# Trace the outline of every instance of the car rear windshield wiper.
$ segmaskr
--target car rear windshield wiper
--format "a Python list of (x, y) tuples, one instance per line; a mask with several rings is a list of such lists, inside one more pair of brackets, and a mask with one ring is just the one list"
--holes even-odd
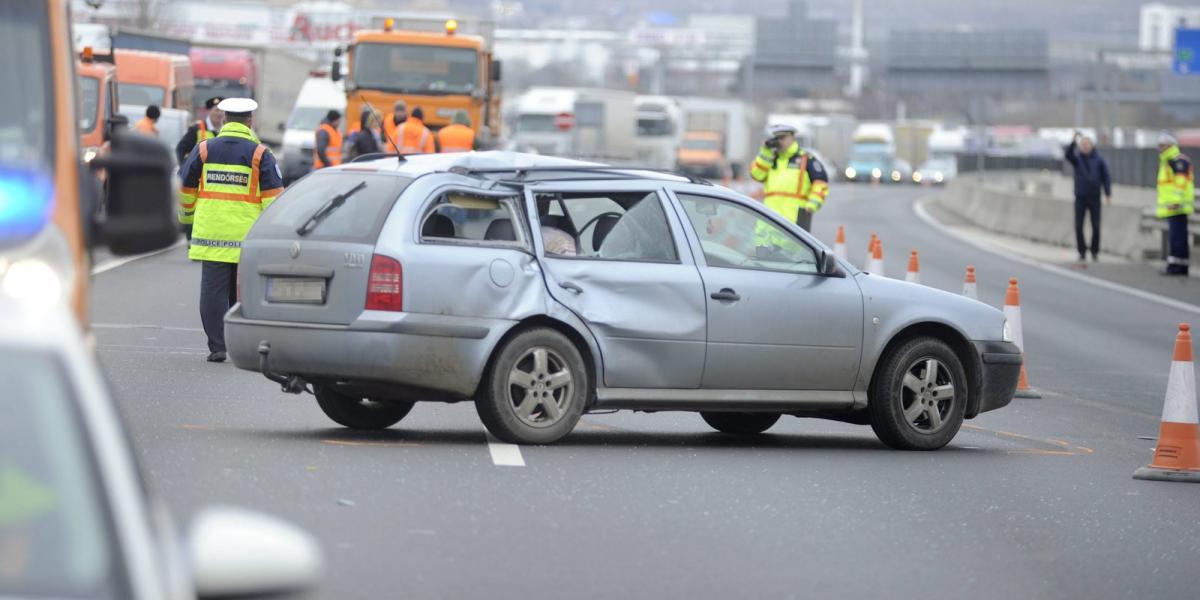
[(309, 217), (304, 224), (296, 229), (296, 233), (300, 236), (304, 236), (312, 231), (322, 221), (335, 210), (344, 204), (348, 198), (367, 186), (366, 182), (362, 181), (352, 188), (342, 193), (335, 196)]

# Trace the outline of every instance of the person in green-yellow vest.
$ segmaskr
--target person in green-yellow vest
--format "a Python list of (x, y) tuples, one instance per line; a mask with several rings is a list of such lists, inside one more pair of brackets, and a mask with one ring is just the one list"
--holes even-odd
[(823, 206), (829, 191), (828, 178), (824, 167), (815, 156), (801, 148), (796, 139), (797, 130), (790, 125), (773, 124), (767, 127), (769, 138), (762, 147), (750, 170), (750, 178), (763, 183), (764, 204), (788, 220), (797, 224), (806, 231), (810, 230), (813, 214)]
[(1188, 232), (1188, 216), (1193, 213), (1195, 200), (1194, 175), (1194, 167), (1189, 158), (1182, 153), (1175, 138), (1164, 131), (1158, 138), (1159, 160), (1157, 179), (1157, 205), (1156, 216), (1168, 222), (1168, 252), (1166, 268), (1161, 272), (1165, 275), (1187, 276), (1189, 272), (1190, 248), (1190, 238)]
[(188, 257), (201, 263), (200, 315), (208, 340), (208, 362), (222, 362), (227, 358), (222, 317), (236, 301), (237, 273), (242, 241), (259, 216), (283, 190), (282, 178), (276, 159), (251, 129), (253, 111), (257, 109), (257, 102), (247, 98), (229, 98), (217, 105), (227, 120), (216, 137), (198, 144), (179, 171), (182, 180), (180, 218), (193, 217), (193, 228)]

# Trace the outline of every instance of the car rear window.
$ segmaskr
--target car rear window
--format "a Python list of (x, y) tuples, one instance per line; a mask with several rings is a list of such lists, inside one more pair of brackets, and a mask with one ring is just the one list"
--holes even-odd
[(292, 185), (265, 210), (247, 238), (289, 239), (300, 237), (296, 230), (336, 196), (348, 192), (364, 181), (366, 186), (349, 196), (343, 205), (329, 213), (303, 238), (314, 240), (349, 241), (374, 243), (392, 206), (413, 179), (391, 175), (376, 175), (357, 172), (316, 173)]

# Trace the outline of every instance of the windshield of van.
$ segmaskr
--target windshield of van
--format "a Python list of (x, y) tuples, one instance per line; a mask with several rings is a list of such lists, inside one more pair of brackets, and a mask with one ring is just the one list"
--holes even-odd
[(719, 144), (717, 140), (709, 139), (686, 139), (682, 141), (681, 146), (685, 149), (691, 150), (714, 151), (719, 150)]
[(0, 86), (0, 165), (48, 166), (53, 163), (54, 144), (54, 107), (52, 87), (47, 8), (44, 2), (0, 2), (0, 73), (4, 74), (6, 85)]
[(477, 52), (473, 49), (436, 46), (397, 44), (363, 43), (358, 46), (353, 57), (353, 78), (357, 87), (402, 93), (464, 94), (473, 92), (478, 85), (479, 75)]
[(61, 363), (52, 356), (21, 349), (0, 346), (0, 381), (4, 381), (4, 393), (0, 395), (0, 504), (0, 591), (0, 597), (120, 597), (111, 589), (116, 547), (105, 513), (105, 503), (101, 495), (73, 395)]
[(287, 128), (301, 130), (315, 130), (332, 107), (301, 107), (297, 106), (293, 111), (288, 120)]
[(555, 115), (546, 114), (521, 114), (518, 119), (517, 127), (517, 131), (523, 133), (546, 133), (559, 131), (554, 124)]
[(99, 105), (100, 87), (100, 82), (98, 78), (84, 76), (79, 78), (79, 89), (81, 108), (79, 123), (80, 132), (84, 135), (95, 130), (98, 121), (97, 117)]
[(165, 96), (164, 88), (156, 86), (127, 83), (118, 83), (118, 93), (122, 104), (146, 106), (153, 105), (157, 105), (163, 108)]

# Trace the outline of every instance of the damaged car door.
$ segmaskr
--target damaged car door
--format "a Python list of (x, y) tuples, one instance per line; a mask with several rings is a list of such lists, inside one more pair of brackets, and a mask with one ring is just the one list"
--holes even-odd
[(551, 295), (585, 322), (599, 344), (604, 367), (603, 386), (621, 388), (698, 389), (704, 365), (706, 334), (706, 308), (700, 274), (693, 263), (680, 227), (671, 211), (665, 210), (663, 193), (654, 187), (574, 182), (570, 188), (540, 186), (529, 189), (527, 200), (539, 256)]

